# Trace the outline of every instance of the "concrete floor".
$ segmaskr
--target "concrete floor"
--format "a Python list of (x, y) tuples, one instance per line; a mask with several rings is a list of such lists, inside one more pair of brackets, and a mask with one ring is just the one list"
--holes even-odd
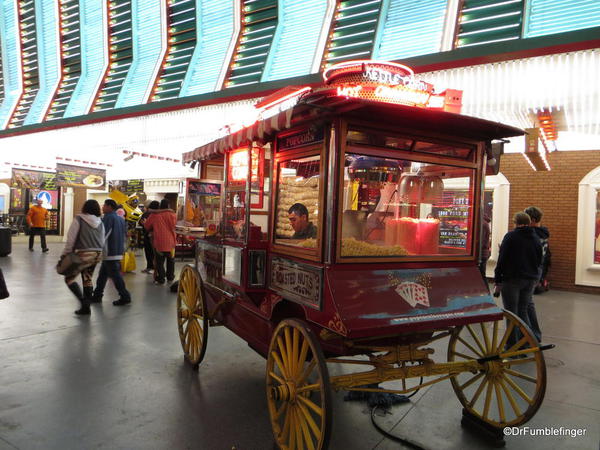
[[(223, 449), (256, 450), (273, 448), (264, 387), (265, 361), (246, 346), (244, 342), (223, 327), (210, 328), (207, 354), (197, 373), (184, 364), (175, 323), (175, 296), (165, 287), (151, 285), (151, 277), (140, 273), (126, 275), (126, 282), (133, 295), (132, 306), (117, 308), (108, 301), (118, 297), (110, 285), (103, 305), (94, 305), (91, 317), (83, 318), (72, 315), (77, 303), (53, 268), (63, 245), (51, 242), (50, 253), (28, 252), (25, 243), (14, 242), (12, 255), (0, 260), (12, 297), (0, 302), (0, 449)], [(531, 427), (585, 428), (585, 435), (573, 438), (563, 436), (507, 437), (508, 449), (599, 449), (600, 435), (600, 329), (598, 322), (599, 298), (589, 295), (552, 291), (535, 297), (546, 341), (557, 344), (557, 348), (546, 353), (548, 384), (545, 400), (537, 415), (527, 424)], [(406, 437), (427, 449), (480, 449), (493, 447), (460, 426), (461, 407), (448, 381), (419, 391), (409, 404), (394, 406), (389, 414), (376, 419), (389, 432)], [(380, 435), (371, 424), (366, 404), (343, 402), (343, 392), (334, 394), (334, 425), (330, 449), (397, 449), (405, 447)]]

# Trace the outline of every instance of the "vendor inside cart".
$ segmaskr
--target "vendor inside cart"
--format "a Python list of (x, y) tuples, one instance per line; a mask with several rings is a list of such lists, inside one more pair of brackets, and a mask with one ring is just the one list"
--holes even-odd
[(303, 239), (316, 238), (317, 234), (317, 229), (309, 219), (309, 212), (305, 205), (301, 203), (295, 203), (288, 209), (290, 223), (294, 231), (291, 239)]

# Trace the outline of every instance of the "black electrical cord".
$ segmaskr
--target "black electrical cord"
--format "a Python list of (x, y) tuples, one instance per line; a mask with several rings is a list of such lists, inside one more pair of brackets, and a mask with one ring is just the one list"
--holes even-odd
[(371, 411), (371, 421), (374, 427), (383, 435), (387, 438), (396, 442), (399, 442), (408, 447), (415, 450), (427, 450), (419, 445), (405, 438), (400, 437), (392, 434), (383, 429), (376, 421), (374, 417), (375, 417), (375, 413), (379, 406), (374, 406)]
[[(396, 442), (399, 442), (408, 447), (415, 450), (425, 450), (424, 448), (417, 444), (405, 438), (391, 434), (391, 433), (385, 430), (376, 422), (375, 417), (375, 413), (378, 408), (380, 408), (380, 405), (375, 405), (371, 410), (371, 421), (376, 430), (387, 438)], [(409, 395), (405, 396), (407, 400), (412, 397), (418, 393), (420, 389), (417, 389)], [(419, 384), (422, 384), (423, 380), (421, 376)], [(383, 413), (388, 413), (385, 409)]]

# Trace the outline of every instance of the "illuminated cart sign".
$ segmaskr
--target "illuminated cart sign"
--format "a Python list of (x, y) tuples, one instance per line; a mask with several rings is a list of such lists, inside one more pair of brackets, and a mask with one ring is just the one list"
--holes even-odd
[(58, 186), (71, 187), (75, 187), (93, 189), (103, 189), (105, 186), (106, 174), (106, 170), (77, 166), (61, 164), (56, 164), (56, 177)]
[(437, 93), (432, 84), (416, 79), (412, 69), (401, 64), (378, 61), (362, 60), (345, 62), (334, 65), (325, 70), (324, 75), (325, 83), (331, 88), (335, 88), (336, 95), (389, 103), (443, 110), (460, 114), (462, 98), (462, 91), (449, 89)]
[(322, 292), (322, 273), (321, 269), (277, 257), (273, 257), (271, 261), (271, 270), (269, 287), (283, 297), (290, 300), (295, 301), (315, 309), (321, 310)]

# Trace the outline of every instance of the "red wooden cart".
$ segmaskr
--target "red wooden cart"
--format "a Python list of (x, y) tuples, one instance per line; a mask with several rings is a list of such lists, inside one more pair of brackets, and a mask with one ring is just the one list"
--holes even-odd
[[(196, 265), (182, 268), (177, 303), (178, 326), (185, 358), (197, 368), (205, 355), (210, 325), (225, 325), (266, 358), (266, 393), (275, 442), (282, 448), (327, 448), (331, 427), (331, 389), (409, 393), (448, 378), (467, 416), (491, 427), (517, 426), (529, 420), (542, 404), (546, 383), (545, 362), (538, 343), (520, 318), (497, 307), (477, 268), (484, 176), (497, 158), (493, 141), (524, 134), (520, 129), (458, 114), (462, 94), (458, 91), (433, 92), (433, 86), (415, 80), (409, 68), (395, 64), (361, 61), (330, 67), (323, 88), (289, 88), (259, 103), (259, 119), (183, 156), (186, 161), (198, 160), (213, 173), (216, 166), (223, 166), (220, 224), (216, 233), (197, 239)], [(430, 343), (447, 338), (448, 352), (436, 361)], [(327, 365), (339, 365), (331, 377)]]

